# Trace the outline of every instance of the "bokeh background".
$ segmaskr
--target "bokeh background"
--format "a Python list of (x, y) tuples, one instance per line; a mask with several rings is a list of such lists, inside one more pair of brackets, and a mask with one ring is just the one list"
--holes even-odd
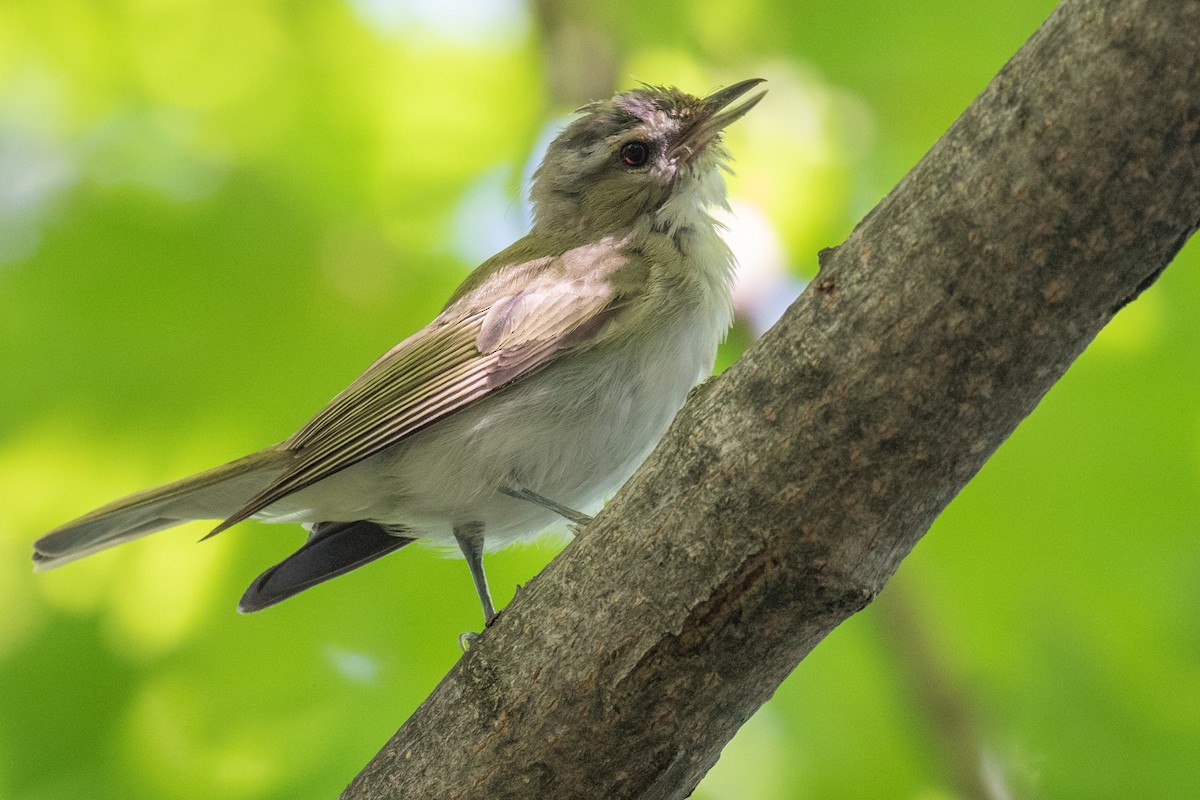
[[(549, 0), (0, 0), (0, 798), (332, 798), (460, 657), (455, 636), (478, 625), (478, 607), (463, 562), (412, 549), (255, 616), (238, 617), (234, 604), (248, 581), (301, 542), (300, 530), (249, 523), (199, 546), (204, 524), (174, 530), (45, 575), (29, 572), (29, 544), (39, 533), (116, 496), (198, 470), (284, 438), (381, 352), (429, 319), (472, 266), (525, 230), (524, 186), (539, 149), (574, 106), (643, 80), (703, 92), (748, 76), (768, 77), (770, 95), (728, 134), (737, 162), (730, 236), (744, 264), (737, 327), (721, 357), (727, 365), (815, 273), (817, 249), (836, 244), (929, 147), (1051, 10), (1052, 1), (708, 0), (597, 3)], [(825, 798), (1191, 797), (1200, 783), (1200, 411), (1200, 278), (1192, 245), (1156, 285), (1115, 320), (939, 520), (876, 603), (835, 631), (742, 730), (695, 795), (703, 800)], [(562, 547), (557, 538), (489, 557), (488, 568), (501, 604)]]

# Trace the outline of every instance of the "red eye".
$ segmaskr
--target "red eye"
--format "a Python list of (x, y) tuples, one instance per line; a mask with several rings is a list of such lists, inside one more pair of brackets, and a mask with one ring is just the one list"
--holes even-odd
[(620, 148), (619, 155), (622, 162), (626, 166), (635, 168), (643, 166), (648, 162), (651, 152), (651, 148), (648, 143), (641, 141), (632, 141), (625, 144)]

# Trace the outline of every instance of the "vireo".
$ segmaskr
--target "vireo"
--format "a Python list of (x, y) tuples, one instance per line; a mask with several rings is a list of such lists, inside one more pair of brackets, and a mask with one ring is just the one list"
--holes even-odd
[(718, 344), (731, 322), (732, 258), (708, 209), (725, 206), (723, 128), (748, 112), (766, 92), (734, 104), (762, 81), (752, 78), (700, 99), (673, 88), (643, 87), (585, 107), (550, 145), (530, 189), (535, 219), (531, 233), (477, 267), (434, 320), (387, 352), (288, 440), (220, 467), (121, 499), (53, 530), (34, 544), (35, 569), (47, 569), (188, 520), (222, 519), (212, 535), (246, 519), (304, 524), (310, 534), (300, 550), (256, 578), (239, 603), (243, 613), (262, 609), (422, 538), (457, 545), (467, 562), (488, 623), (495, 615), (482, 564), (482, 554), (538, 532), (563, 517), (577, 524), (626, 480), (654, 447), (693, 386), (710, 373)]

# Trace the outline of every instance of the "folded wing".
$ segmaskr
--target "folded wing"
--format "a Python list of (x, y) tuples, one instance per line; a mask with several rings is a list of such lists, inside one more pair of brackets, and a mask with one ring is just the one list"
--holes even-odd
[[(526, 280), (521, 292), (475, 292), (489, 299), (486, 307), (470, 307), (467, 300), (450, 305), (433, 323), (388, 352), (282, 445), (295, 456), (284, 473), (213, 530), (211, 536), (253, 515), (281, 499), (397, 443), (441, 419), (545, 367), (566, 351), (595, 342), (632, 298), (614, 291), (610, 267), (626, 259), (611, 252), (603, 254), (606, 268), (589, 273), (575, 264), (572, 271), (583, 276), (565, 281), (553, 261), (547, 260), (542, 279)], [(503, 285), (503, 270), (495, 274), (496, 285)]]

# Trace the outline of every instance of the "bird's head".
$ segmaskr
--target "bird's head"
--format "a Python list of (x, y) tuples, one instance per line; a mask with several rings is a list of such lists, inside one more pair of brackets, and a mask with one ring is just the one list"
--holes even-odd
[(750, 78), (702, 98), (671, 88), (645, 86), (584, 107), (580, 115), (552, 143), (535, 175), (531, 193), (537, 229), (553, 232), (581, 232), (599, 237), (629, 230), (645, 218), (654, 227), (669, 228), (690, 209), (724, 204), (724, 184), (719, 172), (729, 157), (719, 141), (722, 129), (748, 112), (766, 93), (762, 92), (737, 105), (733, 103), (762, 81)]

